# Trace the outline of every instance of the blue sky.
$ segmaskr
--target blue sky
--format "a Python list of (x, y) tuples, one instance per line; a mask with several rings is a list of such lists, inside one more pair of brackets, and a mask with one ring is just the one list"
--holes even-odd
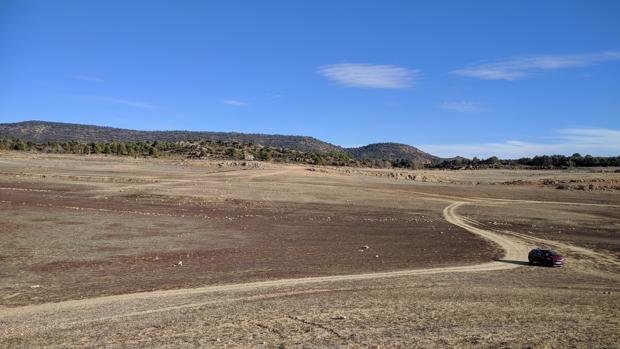
[(0, 0), (0, 123), (33, 119), (92, 124), (149, 130), (172, 129), (227, 131), (310, 135), (345, 147), (385, 141), (407, 143), (441, 156), (518, 157), (546, 153), (620, 155), (620, 1), (206, 1), (62, 1)]

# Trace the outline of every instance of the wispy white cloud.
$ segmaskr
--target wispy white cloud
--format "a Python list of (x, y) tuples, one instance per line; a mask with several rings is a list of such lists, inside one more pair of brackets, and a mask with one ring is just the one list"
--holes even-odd
[(318, 68), (318, 73), (339, 84), (347, 87), (368, 88), (401, 89), (411, 87), (415, 77), (420, 71), (414, 70), (392, 65), (379, 65), (359, 63), (344, 63), (340, 64), (323, 65)]
[(520, 79), (536, 73), (547, 71), (560, 69), (590, 66), (604, 62), (620, 60), (620, 51), (608, 51), (599, 53), (577, 54), (534, 55), (520, 56), (502, 59), (494, 61), (477, 64), (464, 68), (455, 70), (451, 72), (452, 74), (486, 80), (506, 80), (510, 81)]
[(104, 82), (104, 80), (98, 77), (93, 76), (79, 75), (74, 75), (69, 78), (76, 80), (91, 82), (95, 82), (99, 83)]
[(478, 112), (484, 112), (488, 110), (485, 104), (477, 102), (463, 101), (448, 101), (450, 102), (445, 102), (440, 105), (441, 108), (444, 109), (457, 112), (473, 113)]
[(245, 107), (249, 105), (248, 103), (243, 101), (231, 99), (227, 99), (222, 102), (228, 105), (229, 105), (241, 107)]
[(159, 106), (145, 102), (141, 101), (123, 99), (119, 98), (103, 96), (89, 96), (96, 100), (117, 104), (123, 105), (136, 108), (145, 109), (159, 109)]
[(557, 130), (557, 132), (560, 136), (560, 138), (570, 141), (576, 144), (597, 145), (612, 144), (620, 148), (620, 130), (614, 130), (602, 128), (566, 128)]
[(564, 155), (570, 155), (574, 153), (589, 154), (603, 156), (620, 156), (620, 130), (616, 130), (600, 128), (570, 128), (556, 130), (554, 136), (550, 138), (548, 142), (535, 143), (516, 140), (509, 140), (497, 143), (426, 145), (421, 145), (420, 148), (432, 154), (443, 157), (464, 156), (470, 158), (476, 156), (480, 158), (487, 158), (491, 156), (497, 156), (501, 158), (515, 158), (557, 154)]

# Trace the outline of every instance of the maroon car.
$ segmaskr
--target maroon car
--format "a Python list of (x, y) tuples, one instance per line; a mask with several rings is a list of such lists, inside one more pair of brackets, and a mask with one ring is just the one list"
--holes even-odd
[(548, 266), (563, 266), (565, 262), (565, 258), (560, 255), (555, 251), (550, 248), (536, 248), (530, 251), (528, 255), (528, 260), (531, 265), (538, 264)]

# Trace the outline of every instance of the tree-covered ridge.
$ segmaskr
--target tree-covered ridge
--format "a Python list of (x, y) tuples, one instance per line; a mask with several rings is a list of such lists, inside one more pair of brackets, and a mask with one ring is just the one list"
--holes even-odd
[(49, 142), (65, 142), (74, 141), (82, 143), (128, 142), (178, 142), (191, 140), (200, 141), (252, 144), (259, 144), (265, 147), (289, 149), (314, 154), (345, 153), (365, 164), (373, 163), (377, 166), (384, 165), (383, 159), (393, 162), (402, 159), (419, 164), (426, 164), (440, 159), (409, 145), (394, 143), (377, 143), (359, 147), (345, 148), (307, 136), (256, 134), (232, 132), (190, 131), (147, 131), (124, 129), (101, 126), (41, 121), (25, 121), (16, 123), (0, 123), (0, 139), (17, 139), (41, 144)]
[[(174, 156), (193, 159), (212, 159), (269, 161), (287, 163), (301, 163), (323, 165), (334, 165), (338, 166), (349, 165), (363, 165), (342, 152), (318, 152), (312, 153), (289, 149), (265, 146), (249, 143), (214, 141), (179, 141), (175, 142), (157, 141), (121, 142), (117, 141), (107, 142), (92, 142), (86, 143), (75, 141), (60, 142), (56, 141), (51, 141), (43, 143), (37, 143), (15, 139), (0, 139), (0, 150), (9, 150), (64, 154), (79, 154), (83, 155), (100, 154), (115, 156), (154, 157), (170, 157)], [(372, 165), (371, 161), (366, 165)]]
[(341, 147), (311, 137), (291, 135), (263, 134), (257, 134), (233, 132), (189, 131), (178, 130), (160, 131), (148, 131), (125, 129), (103, 126), (41, 121), (24, 121), (24, 122), (0, 124), (0, 138), (10, 138), (39, 143), (45, 143), (51, 141), (60, 141), (64, 142), (75, 141), (86, 143), (93, 142), (97, 143), (117, 141), (122, 142), (143, 142), (147, 141), (174, 142), (193, 140), (200, 140), (228, 142), (253, 143), (276, 148), (285, 148), (308, 152), (319, 152), (344, 151)]
[(460, 169), (497, 168), (527, 168), (548, 169), (555, 168), (620, 166), (620, 156), (612, 157), (597, 157), (589, 155), (583, 156), (577, 153), (570, 156), (557, 155), (505, 160), (494, 156), (487, 159), (474, 159), (459, 158), (444, 160), (439, 159), (431, 163), (423, 164), (411, 159), (356, 159), (347, 153), (334, 151), (326, 152), (306, 152), (286, 148), (265, 146), (252, 143), (213, 141), (137, 141), (88, 142), (68, 141), (64, 142), (54, 141), (38, 143), (16, 139), (0, 139), (0, 151), (9, 150), (64, 154), (101, 154), (115, 156), (154, 157), (179, 157), (191, 159), (198, 159), (262, 161), (282, 163), (295, 163), (321, 165), (384, 168), (398, 168), (415, 169), (423, 167), (428, 168)]

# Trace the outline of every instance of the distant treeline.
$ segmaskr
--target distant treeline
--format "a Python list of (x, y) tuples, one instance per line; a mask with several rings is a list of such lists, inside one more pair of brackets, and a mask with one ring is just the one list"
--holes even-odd
[(620, 166), (620, 156), (612, 157), (597, 157), (589, 155), (582, 156), (581, 154), (576, 153), (570, 156), (559, 155), (527, 157), (516, 159), (504, 160), (494, 156), (487, 159), (479, 159), (475, 157), (473, 159), (459, 158), (441, 161), (427, 166), (433, 168), (447, 168), (451, 169), (470, 168), (512, 168), (523, 167), (543, 169), (579, 167), (597, 167)]
[(504, 160), (494, 156), (487, 159), (472, 159), (460, 158), (445, 160), (427, 164), (421, 164), (409, 159), (384, 160), (366, 159), (355, 159), (345, 152), (306, 152), (284, 148), (248, 143), (217, 141), (179, 141), (99, 142), (82, 143), (77, 141), (36, 143), (15, 139), (0, 139), (0, 150), (9, 150), (64, 154), (101, 154), (115, 156), (150, 157), (181, 157), (191, 159), (205, 159), (261, 161), (284, 163), (298, 163), (319, 165), (385, 168), (405, 168), (409, 169), (428, 168), (458, 169), (469, 168), (537, 168), (541, 169), (556, 168), (609, 166), (620, 166), (620, 157), (596, 157), (589, 155), (583, 156), (577, 153), (570, 156), (557, 155), (509, 160)]
[(377, 164), (369, 160), (361, 161), (353, 160), (347, 153), (335, 152), (312, 153), (282, 148), (272, 147), (249, 143), (214, 141), (184, 141), (170, 142), (166, 141), (112, 142), (94, 142), (86, 143), (74, 141), (60, 142), (52, 141), (44, 143), (36, 143), (15, 139), (0, 139), (0, 150), (7, 150), (26, 151), (61, 154), (99, 154), (115, 156), (154, 157), (163, 157), (180, 156), (184, 158), (195, 159), (250, 160), (290, 163), (301, 163), (321, 165), (348, 166), (372, 166)]

